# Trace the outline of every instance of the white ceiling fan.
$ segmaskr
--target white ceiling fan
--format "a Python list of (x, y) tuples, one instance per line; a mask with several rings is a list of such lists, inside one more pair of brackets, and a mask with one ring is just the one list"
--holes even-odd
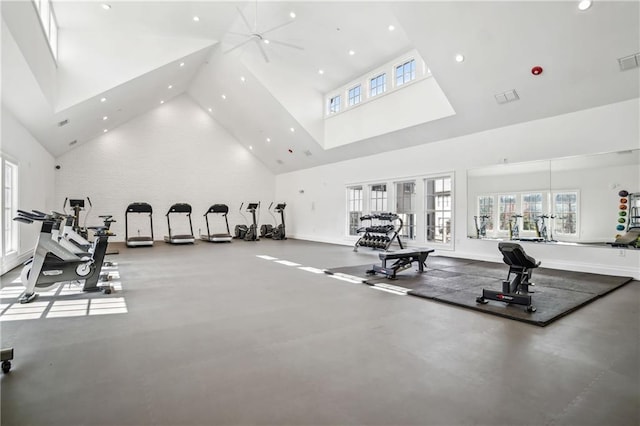
[(242, 47), (253, 41), (256, 45), (267, 63), (270, 62), (269, 58), (263, 44), (271, 44), (271, 43), (300, 50), (304, 50), (303, 47), (277, 40), (272, 39), (267, 36), (271, 32), (291, 24), (294, 22), (295, 14), (291, 14), (291, 20), (285, 22), (265, 30), (261, 31), (258, 30), (258, 2), (256, 0), (255, 5), (255, 13), (253, 26), (251, 26), (249, 22), (239, 7), (236, 7), (241, 18), (247, 29), (248, 33), (240, 33), (228, 31), (229, 34), (246, 37), (246, 40), (225, 51), (225, 54)]

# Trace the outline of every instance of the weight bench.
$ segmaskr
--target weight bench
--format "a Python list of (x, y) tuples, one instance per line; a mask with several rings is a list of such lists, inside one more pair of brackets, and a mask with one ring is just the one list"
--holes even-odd
[[(532, 304), (532, 300), (529, 289), (529, 287), (535, 284), (528, 282), (531, 278), (533, 270), (539, 266), (541, 262), (526, 254), (523, 248), (519, 244), (510, 242), (500, 242), (498, 247), (503, 256), (503, 260), (509, 267), (508, 275), (506, 280), (502, 282), (502, 291), (489, 290), (485, 289), (482, 290), (482, 295), (476, 299), (477, 303), (484, 304), (488, 303), (488, 300), (498, 301), (506, 303), (522, 305), (526, 306), (527, 312), (533, 313), (537, 310)], [(514, 274), (514, 278), (510, 280), (511, 274)]]
[[(379, 257), (382, 262), (382, 266), (374, 265), (372, 269), (365, 272), (369, 275), (374, 275), (378, 273), (385, 275), (388, 279), (396, 279), (396, 273), (409, 268), (414, 261), (418, 263), (418, 272), (423, 273), (426, 266), (426, 260), (429, 254), (434, 252), (434, 249), (422, 248), (410, 249), (412, 248), (408, 248), (393, 252), (387, 252), (379, 253)], [(387, 262), (392, 260), (396, 261), (388, 267)]]

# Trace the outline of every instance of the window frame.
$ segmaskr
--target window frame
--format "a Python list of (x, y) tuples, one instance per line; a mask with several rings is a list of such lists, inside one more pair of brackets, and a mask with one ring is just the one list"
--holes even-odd
[[(388, 73), (384, 72), (370, 78), (369, 82), (370, 86), (369, 95), (372, 98), (376, 96), (380, 95), (386, 92), (387, 88), (386, 75)], [(382, 82), (380, 85), (378, 80), (382, 77)], [(374, 84), (375, 81), (375, 86)]]
[[(355, 231), (359, 228), (360, 222), (360, 217), (362, 217), (364, 213), (364, 185), (351, 185), (346, 187), (346, 198), (347, 216), (346, 231), (348, 236), (356, 236), (360, 235)], [(359, 191), (359, 197), (352, 197), (357, 193), (354, 191)], [(357, 217), (352, 215), (357, 212)], [(354, 209), (355, 207), (359, 207), (359, 209)]]
[[(450, 173), (444, 173), (427, 177), (424, 178), (424, 191), (423, 195), (424, 199), (424, 239), (427, 244), (442, 248), (448, 248), (453, 249), (455, 236), (455, 176), (453, 172)], [(443, 208), (437, 209), (437, 192), (434, 190), (434, 208), (430, 210), (428, 201), (429, 193), (428, 195), (429, 186), (426, 181), (434, 181), (443, 180), (441, 197), (448, 197), (448, 209)], [(429, 239), (429, 232), (430, 228), (429, 221), (429, 215), (431, 212), (434, 216), (434, 221), (437, 221), (438, 212), (442, 213), (441, 219), (445, 220), (449, 219), (448, 226), (444, 222), (441, 226), (434, 222), (434, 235), (433, 239)], [(438, 227), (442, 228), (442, 240), (439, 241), (435, 239)], [(445, 183), (446, 179), (449, 179), (449, 190), (447, 195)], [(448, 217), (444, 214), (448, 211)], [(443, 198), (443, 202), (447, 200)]]
[[(5, 264), (6, 258), (17, 257), (19, 253), (19, 243), (20, 243), (18, 222), (13, 220), (17, 212), (19, 197), (19, 163), (3, 155), (0, 158), (0, 185), (2, 189), (2, 193), (0, 201), (1, 216), (0, 243), (0, 254)], [(7, 188), (7, 170), (11, 168), (11, 184)], [(9, 206), (7, 206), (7, 198), (10, 198)], [(11, 241), (7, 243), (8, 235)], [(7, 192), (9, 192), (10, 197), (7, 197)]]
[[(362, 84), (358, 84), (348, 89), (347, 94), (347, 106), (349, 107), (353, 107), (361, 103), (362, 101)], [(357, 90), (357, 94), (355, 93)]]
[[(340, 112), (341, 110), (341, 94), (336, 94), (336, 95), (329, 98), (328, 109), (328, 113), (331, 114), (335, 114)], [(336, 104), (333, 100), (337, 100)]]
[[(410, 82), (416, 80), (416, 62), (415, 58), (405, 60), (402, 64), (394, 66), (395, 74), (395, 79), (396, 87), (401, 86)], [(402, 74), (398, 75), (398, 70), (402, 70)], [(406, 67), (409, 66), (409, 70), (407, 73)], [(408, 74), (408, 79), (406, 78)]]
[[(418, 233), (416, 205), (417, 191), (417, 185), (415, 179), (411, 180), (394, 181), (395, 197), (395, 201), (396, 207), (395, 212), (403, 221), (403, 225), (398, 234), (403, 241), (416, 241)], [(405, 194), (405, 187), (403, 186), (409, 184), (413, 184), (413, 190), (408, 197), (400, 194), (400, 186), (402, 186), (402, 194)], [(405, 209), (407, 197), (409, 201), (409, 208)], [(400, 208), (400, 203), (402, 200), (402, 208)], [(413, 220), (408, 220), (410, 218)]]
[[(555, 216), (552, 230), (554, 235), (562, 235), (564, 240), (578, 240), (580, 233), (580, 228), (581, 224), (580, 219), (580, 191), (576, 189), (572, 190), (555, 190), (551, 191), (551, 195), (550, 208), (551, 215)], [(558, 213), (556, 210), (556, 205), (555, 201), (556, 195), (560, 194), (575, 194), (576, 198), (575, 204), (576, 208), (575, 215), (575, 233), (569, 233), (559, 232), (557, 227), (558, 221)]]

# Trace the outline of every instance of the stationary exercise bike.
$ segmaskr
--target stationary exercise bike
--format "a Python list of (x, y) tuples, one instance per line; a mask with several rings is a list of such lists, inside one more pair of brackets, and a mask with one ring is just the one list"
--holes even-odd
[(552, 219), (556, 217), (553, 215), (549, 215), (543, 214), (543, 215), (536, 217), (535, 225), (536, 229), (537, 236), (543, 240), (541, 241), (554, 241), (553, 238), (552, 231), (549, 231), (545, 219)]
[(523, 217), (524, 216), (517, 214), (513, 214), (515, 215), (512, 215), (509, 221), (509, 239), (511, 240), (515, 240), (519, 239), (519, 219)]
[(108, 241), (108, 237), (114, 235), (109, 231), (109, 224), (114, 221), (110, 219), (105, 220), (108, 225), (91, 227), (87, 228), (95, 231), (95, 238), (90, 252), (80, 256), (65, 248), (52, 238), (52, 230), (55, 226), (59, 226), (64, 216), (57, 214), (52, 215), (39, 212), (29, 212), (18, 210), (18, 215), (14, 220), (24, 223), (30, 224), (36, 221), (43, 222), (33, 257), (26, 262), (21, 273), (21, 280), (26, 288), (22, 295), (18, 299), (20, 303), (28, 303), (34, 300), (37, 296), (35, 289), (45, 289), (58, 283), (70, 281), (84, 281), (83, 291), (101, 291), (107, 295), (113, 291), (109, 285), (98, 285), (99, 273), (103, 263)]
[(69, 207), (73, 210), (72, 221), (72, 229), (86, 240), (88, 237), (88, 232), (86, 226), (86, 219), (88, 215), (92, 208), (92, 204), (90, 198), (86, 196), (86, 199), (89, 205), (89, 210), (85, 216), (85, 222), (82, 227), (80, 224), (80, 212), (84, 210), (85, 204), (84, 199), (73, 199), (65, 198), (63, 205), (63, 210), (66, 214), (67, 201), (69, 203)]
[(485, 215), (480, 215), (482, 216), (474, 216), (474, 222), (476, 229), (476, 235), (478, 239), (487, 237), (486, 236), (486, 228), (488, 224), (489, 216)]

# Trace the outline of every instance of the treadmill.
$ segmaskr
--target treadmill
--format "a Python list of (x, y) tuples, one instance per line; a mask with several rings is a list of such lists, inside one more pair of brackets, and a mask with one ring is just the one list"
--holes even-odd
[[(213, 204), (207, 211), (204, 215), (206, 223), (207, 230), (207, 234), (201, 234), (200, 238), (205, 241), (214, 242), (231, 242), (232, 238), (230, 233), (227, 215), (229, 210), (228, 206), (224, 204)], [(211, 234), (210, 227), (208, 219), (208, 214), (221, 214), (225, 221), (226, 225), (226, 233), (219, 233)]]
[[(167, 219), (169, 235), (164, 237), (164, 241), (171, 244), (192, 244), (195, 242), (195, 238), (193, 232), (191, 217), (192, 208), (190, 204), (184, 203), (176, 203), (169, 209), (166, 215)], [(190, 234), (173, 234), (171, 227), (170, 216), (173, 214), (185, 214), (188, 219), (189, 223)]]
[[(152, 208), (150, 204), (143, 202), (134, 202), (128, 206), (125, 212), (125, 235), (126, 245), (129, 247), (152, 246), (154, 242), (153, 233)], [(128, 214), (148, 214), (150, 225), (150, 235), (141, 235), (138, 229), (138, 236), (130, 236), (128, 230)]]

